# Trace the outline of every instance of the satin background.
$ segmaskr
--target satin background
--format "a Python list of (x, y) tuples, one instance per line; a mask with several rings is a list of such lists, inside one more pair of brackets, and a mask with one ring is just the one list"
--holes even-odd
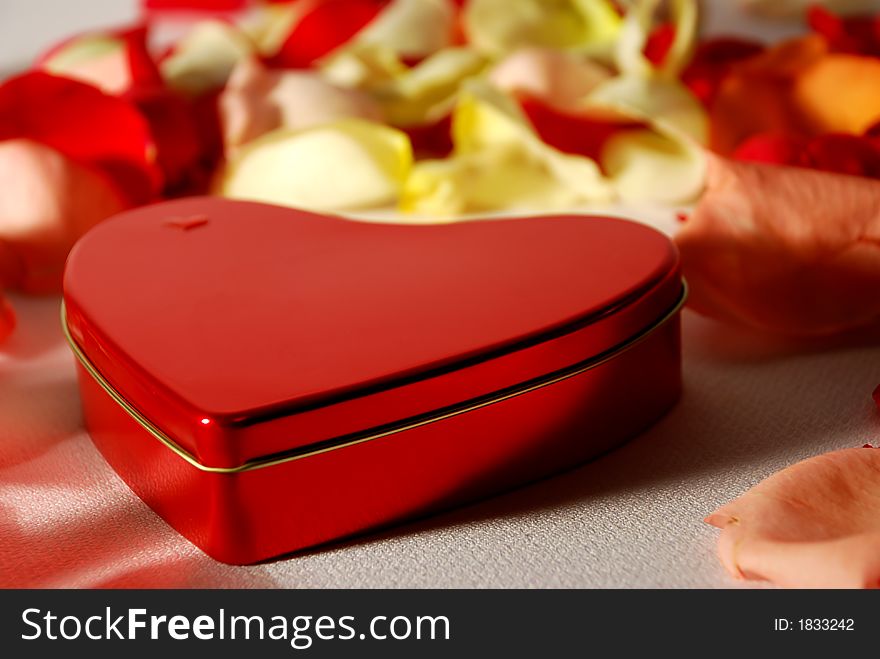
[[(82, 425), (72, 356), (61, 335), (58, 298), (11, 297), (19, 316), (19, 329), (0, 350), (0, 587), (733, 587), (714, 554), (717, 531), (704, 524), (701, 518), (778, 469), (818, 453), (880, 440), (880, 420), (870, 395), (880, 380), (880, 348), (867, 346), (790, 345), (720, 325), (685, 311), (683, 332), (685, 393), (681, 403), (652, 430), (615, 452), (573, 471), (480, 503), (425, 520), (257, 566), (232, 568), (213, 561), (177, 534), (133, 495), (94, 449)], [(83, 28), (115, 24), (134, 15), (133, 1), (4, 0), (0, 8), (0, 65), (12, 71), (52, 42)], [(792, 26), (744, 19), (728, 0), (709, 2), (708, 31), (778, 37)], [(675, 225), (672, 212), (648, 208), (611, 209), (671, 232)]]

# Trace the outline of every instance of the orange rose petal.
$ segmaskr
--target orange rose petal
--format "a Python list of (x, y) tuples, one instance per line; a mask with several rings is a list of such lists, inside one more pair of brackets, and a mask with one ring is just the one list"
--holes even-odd
[(807, 133), (810, 126), (793, 97), (793, 91), (798, 75), (827, 54), (827, 45), (821, 37), (813, 35), (784, 43), (745, 60), (731, 65), (729, 71), (717, 88), (710, 106), (710, 147), (717, 153), (728, 156), (746, 139), (758, 133)]
[(802, 71), (796, 78), (793, 90), (793, 101), (813, 131), (817, 133), (838, 132), (860, 135), (880, 119), (880, 60), (871, 57), (845, 54), (831, 54), (823, 57)]
[(706, 518), (707, 523), (722, 529), (718, 549), (722, 563), (734, 577), (771, 581), (779, 585), (791, 587), (874, 588), (880, 586), (880, 450), (869, 448), (854, 448), (835, 452), (806, 460), (775, 474)]
[(781, 334), (807, 336), (827, 335), (857, 329), (880, 330), (880, 192), (880, 182), (870, 179), (794, 168), (710, 158), (707, 189), (692, 216), (675, 237), (682, 256), (683, 269), (691, 287), (690, 305), (701, 313)]
[[(67, 253), (78, 238), (98, 222), (125, 209), (127, 205), (110, 180), (95, 170), (86, 167), (41, 144), (27, 140), (8, 140), (0, 143), (0, 179), (4, 184), (4, 192), (0, 197), (0, 242), (4, 247), (0, 252), (0, 272), (13, 279), (9, 284), (28, 292), (38, 293), (58, 290)], [(10, 271), (3, 273), (5, 263)]]

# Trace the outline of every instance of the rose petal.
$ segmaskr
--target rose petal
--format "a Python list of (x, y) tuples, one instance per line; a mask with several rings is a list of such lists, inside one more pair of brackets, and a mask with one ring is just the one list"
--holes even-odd
[[(42, 143), (86, 167), (104, 172), (133, 205), (146, 203), (155, 197), (161, 178), (155, 163), (155, 149), (149, 127), (141, 113), (130, 102), (109, 96), (87, 84), (41, 72), (31, 72), (5, 81), (0, 87), (0, 140), (23, 138)], [(63, 114), (59, 115), (58, 108), (64, 108)]]
[(165, 183), (163, 192), (167, 195), (200, 193), (207, 181), (209, 172), (216, 165), (217, 156), (209, 141), (205, 142), (204, 133), (208, 126), (200, 126), (197, 107), (194, 102), (164, 88), (143, 89), (129, 95), (149, 124), (153, 140), (156, 145), (157, 163), (162, 170)]
[(793, 99), (813, 133), (838, 132), (860, 135), (880, 120), (880, 60), (870, 57), (842, 54), (830, 54), (823, 57), (801, 72), (794, 84)]
[(804, 158), (808, 166), (825, 171), (876, 178), (880, 175), (880, 149), (871, 139), (852, 135), (838, 134), (829, 134), (816, 137), (808, 142), (805, 149)]
[(13, 309), (10, 303), (3, 296), (2, 292), (0, 292), (0, 343), (3, 343), (12, 333), (16, 326), (16, 317)]
[(28, 140), (7, 140), (0, 143), (0, 178), (4, 183), (4, 193), (0, 197), (0, 240), (18, 259), (16, 280), (4, 282), (27, 292), (42, 292), (58, 290), (67, 253), (77, 239), (98, 222), (127, 208), (128, 204), (104, 175), (79, 163), (44, 145)]
[(707, 107), (712, 105), (722, 83), (735, 64), (755, 57), (764, 51), (764, 46), (758, 42), (729, 37), (719, 37), (700, 42), (691, 61), (682, 73), (681, 79), (690, 90)]
[[(494, 70), (491, 80), (501, 82), (501, 88), (518, 91), (523, 108), (540, 136), (546, 143), (566, 153), (582, 155), (601, 162), (606, 173), (613, 171), (613, 184), (623, 198), (635, 201), (687, 201), (700, 190), (703, 174), (702, 151), (680, 136), (684, 132), (701, 141), (705, 135), (705, 114), (699, 104), (678, 82), (657, 77), (651, 69), (640, 73), (612, 78), (606, 69), (580, 56), (535, 49), (518, 51), (506, 59)], [(646, 127), (660, 133), (652, 135), (631, 130)]]
[(100, 88), (106, 93), (114, 95), (122, 94), (132, 86), (131, 70), (128, 62), (125, 43), (121, 40), (107, 35), (89, 35), (69, 42), (45, 58), (40, 67), (52, 74), (73, 78)]
[(275, 66), (287, 68), (308, 68), (318, 61), (343, 46), (375, 19), (385, 7), (387, 0), (319, 0), (308, 5), (305, 12), (296, 16), (292, 29), (276, 53), (272, 61)]
[(686, 139), (701, 144), (706, 143), (708, 131), (708, 117), (703, 107), (687, 88), (677, 81), (654, 76), (645, 77), (632, 75), (616, 77), (598, 85), (583, 102), (584, 109), (600, 116), (615, 117), (622, 122), (638, 122), (646, 124), (674, 139)]
[(197, 23), (190, 32), (179, 41), (169, 56), (161, 62), (160, 68), (163, 77), (171, 88), (193, 96), (200, 95), (223, 86), (238, 63), (255, 54), (256, 46), (244, 32), (231, 24), (220, 20), (210, 20)]
[(675, 238), (682, 255), (683, 271), (691, 286), (690, 306), (701, 313), (786, 335), (826, 335), (859, 328), (874, 328), (880, 323), (880, 298), (876, 293), (880, 284), (880, 183), (869, 179), (791, 168), (711, 158), (707, 189), (694, 213)]
[(721, 529), (718, 550), (723, 564), (734, 577), (771, 581), (782, 586), (822, 588), (880, 588), (880, 479), (880, 451), (872, 448), (855, 448), (835, 452), (805, 460), (768, 478), (739, 498), (706, 518), (706, 522)]
[(628, 10), (615, 47), (615, 57), (618, 68), (623, 74), (643, 76), (657, 72), (664, 76), (673, 77), (678, 75), (690, 59), (696, 43), (697, 27), (697, 6), (695, 0), (673, 0), (668, 3), (671, 16), (672, 39), (659, 65), (655, 64), (646, 53), (654, 26), (654, 17), (661, 5), (661, 0), (638, 0)]
[(706, 162), (702, 148), (690, 141), (674, 139), (652, 130), (638, 129), (618, 132), (611, 136), (603, 146), (601, 160), (603, 169), (609, 177), (618, 196), (626, 201), (674, 204), (689, 202), (699, 195), (704, 185)]
[(509, 94), (532, 98), (551, 108), (564, 111), (580, 109), (583, 99), (600, 84), (611, 77), (610, 71), (604, 66), (581, 55), (547, 48), (524, 48), (508, 55), (490, 70), (489, 79), (493, 85)]
[(601, 54), (610, 52), (621, 26), (621, 19), (613, 3), (600, 0), (589, 2), (570, 0), (548, 3), (541, 0), (470, 0), (465, 5), (462, 19), (464, 30), (470, 43), (478, 50), (492, 57), (499, 58), (520, 48), (530, 46), (547, 47)]
[(643, 122), (630, 120), (619, 117), (608, 118), (593, 115), (583, 109), (564, 111), (548, 105), (542, 100), (522, 96), (518, 99), (536, 132), (545, 143), (565, 153), (584, 156), (600, 163), (604, 148), (610, 138), (623, 131), (644, 126)]
[(448, 48), (435, 53), (410, 69), (386, 82), (372, 86), (371, 91), (383, 107), (384, 114), (392, 125), (402, 127), (432, 124), (449, 115), (453, 108), (462, 82), (483, 72), (487, 60), (469, 48)]
[(787, 134), (767, 133), (762, 133), (753, 136), (744, 141), (733, 153), (733, 158), (745, 161), (796, 166), (805, 166), (805, 150), (808, 143), (807, 138)]
[(450, 113), (438, 120), (425, 124), (401, 127), (410, 139), (414, 153), (417, 159), (428, 158), (443, 158), (450, 155), (454, 147), (452, 137), (452, 118)]
[(564, 207), (592, 201), (610, 200), (611, 191), (603, 179), (596, 163), (586, 158), (564, 154), (543, 143), (530, 127), (527, 119), (512, 99), (482, 83), (471, 81), (464, 86), (453, 116), (453, 138), (455, 149), (452, 157), (444, 161), (423, 161), (415, 166), (404, 191), (400, 207), (406, 212), (443, 218), (463, 213), (508, 208), (527, 209)]
[(744, 7), (750, 11), (766, 16), (785, 17), (801, 17), (811, 6), (820, 5), (842, 14), (869, 12), (876, 9), (876, 3), (872, 0), (740, 0)]
[(109, 33), (88, 34), (71, 39), (52, 49), (38, 60), (37, 67), (55, 75), (69, 77), (92, 85), (111, 95), (122, 95), (130, 92), (135, 88), (150, 88), (161, 86), (162, 80), (158, 69), (149, 52), (147, 44), (148, 32), (146, 27), (141, 27)]
[(389, 49), (378, 47), (365, 47), (356, 44), (341, 49), (321, 61), (319, 67), (322, 75), (329, 81), (341, 87), (368, 90), (392, 82), (396, 79), (407, 74), (411, 68)]
[(376, 18), (357, 34), (356, 41), (365, 47), (378, 46), (391, 50), (400, 57), (406, 59), (421, 59), (453, 45), (456, 27), (457, 9), (450, 0), (391, 0)]
[(811, 129), (803, 111), (794, 97), (793, 90), (799, 76), (827, 55), (827, 44), (820, 37), (813, 35), (781, 44), (762, 53), (732, 65), (724, 78), (710, 107), (710, 144), (713, 151), (722, 155), (730, 155), (746, 139), (759, 133), (811, 134)]
[[(807, 15), (808, 24), (813, 31), (823, 36), (834, 52), (848, 53), (880, 57), (880, 17), (872, 15), (863, 15), (847, 18), (839, 16), (821, 5), (814, 5), (809, 8)], [(870, 10), (876, 10), (875, 6)]]
[(392, 128), (356, 119), (349, 119), (302, 131), (279, 130), (269, 133), (245, 146), (229, 164), (219, 192), (228, 197), (323, 210), (344, 210), (370, 208), (395, 202), (412, 163), (412, 150), (406, 135)]
[(734, 153), (734, 158), (741, 160), (805, 167), (830, 172), (875, 178), (880, 176), (880, 147), (873, 138), (833, 133), (810, 138), (788, 135), (760, 134), (746, 140)]
[(610, 175), (617, 194), (624, 200), (663, 203), (685, 203), (697, 196), (703, 187), (706, 165), (703, 148), (707, 132), (707, 116), (699, 101), (680, 83), (672, 79), (654, 75), (647, 76), (628, 75), (615, 78), (599, 85), (584, 102), (588, 111), (612, 113), (620, 124), (641, 123), (645, 128), (616, 132), (602, 146), (601, 161), (603, 169)]
[(350, 117), (357, 117), (378, 122), (382, 117), (381, 107), (370, 96), (357, 90), (343, 89), (333, 85), (316, 73), (293, 71), (269, 71), (255, 59), (249, 58), (240, 63), (231, 76), (228, 84), (220, 97), (219, 104), (226, 148), (230, 151), (262, 135), (278, 128), (304, 129)]
[(170, 10), (193, 11), (220, 12), (228, 12), (241, 10), (252, 4), (252, 0), (143, 0), (143, 5), (146, 10)]

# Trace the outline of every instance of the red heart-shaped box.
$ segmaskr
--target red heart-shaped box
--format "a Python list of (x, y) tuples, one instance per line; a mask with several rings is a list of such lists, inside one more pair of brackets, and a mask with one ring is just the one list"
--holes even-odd
[(254, 203), (195, 197), (130, 211), (97, 226), (76, 245), (68, 260), (64, 283), (65, 327), (77, 358), (86, 424), (97, 447), (130, 487), (171, 525), (213, 557), (228, 563), (251, 563), (478, 498), (569, 467), (604, 452), (648, 427), (671, 407), (681, 394), (679, 312), (684, 296), (676, 249), (664, 235), (641, 224), (601, 217), (542, 217), (427, 226), (368, 224)]

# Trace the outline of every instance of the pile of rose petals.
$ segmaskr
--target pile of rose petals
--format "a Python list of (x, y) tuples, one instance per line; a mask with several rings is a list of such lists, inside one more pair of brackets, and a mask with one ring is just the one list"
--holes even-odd
[(880, 337), (880, 297), (875, 294), (880, 281), (880, 17), (867, 16), (842, 18), (821, 7), (813, 7), (806, 16), (812, 32), (798, 39), (768, 47), (731, 40), (702, 43), (684, 76), (709, 111), (711, 161), (704, 194), (677, 236), (686, 275), (692, 285), (691, 307), (714, 317), (789, 337), (812, 337), (852, 333)]
[[(47, 50), (29, 71), (0, 83), (0, 169), (5, 191), (0, 203), (0, 288), (42, 293), (58, 289), (67, 250), (88, 228), (121, 210), (173, 196), (207, 193), (336, 212), (398, 207), (404, 220), (439, 221), (470, 213), (511, 209), (547, 210), (618, 200), (682, 203), (695, 199), (702, 187), (705, 167), (702, 145), (708, 136), (707, 112), (679, 78), (696, 41), (697, 16), (695, 0), (617, 2), (598, 0), (146, 0), (140, 26), (74, 36)], [(11, 320), (0, 324), (7, 334)]]

